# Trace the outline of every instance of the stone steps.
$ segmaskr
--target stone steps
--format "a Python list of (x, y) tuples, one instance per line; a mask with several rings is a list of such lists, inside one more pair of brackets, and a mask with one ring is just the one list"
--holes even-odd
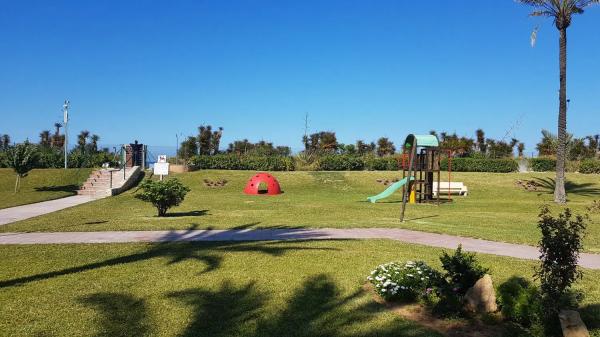
[(78, 195), (99, 196), (108, 196), (112, 195), (112, 189), (122, 186), (131, 176), (134, 170), (129, 167), (126, 172), (125, 180), (123, 177), (123, 171), (114, 169), (105, 169), (94, 171), (90, 174), (89, 178), (83, 183), (81, 187), (77, 192)]

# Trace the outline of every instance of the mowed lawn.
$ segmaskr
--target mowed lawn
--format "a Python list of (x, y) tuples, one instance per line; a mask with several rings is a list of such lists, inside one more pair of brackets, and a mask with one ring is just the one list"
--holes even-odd
[[(212, 336), (265, 336), (439, 336), (402, 319), (374, 300), (372, 292), (364, 287), (369, 273), (377, 264), (392, 261), (423, 260), (439, 269), (438, 256), (443, 250), (385, 240), (339, 240), (341, 241), (225, 243), (115, 244), (0, 246), (0, 336)], [(582, 316), (594, 336), (600, 336), (600, 271), (585, 271), (584, 278), (576, 286), (586, 294), (581, 310)], [(535, 262), (478, 254), (481, 264), (490, 268), (496, 287), (512, 276), (531, 278)]]
[(80, 186), (90, 175), (92, 169), (34, 169), (26, 177), (21, 180), (21, 187), (19, 192), (15, 194), (14, 189), (16, 177), (12, 169), (0, 168), (0, 209), (49, 200), (75, 195)]
[[(398, 191), (394, 196), (376, 204), (367, 203), (366, 197), (383, 191), (386, 187), (375, 180), (399, 177), (400, 172), (275, 172), (285, 193), (278, 196), (249, 196), (242, 193), (244, 185), (254, 172), (246, 171), (221, 171), (211, 170), (175, 175), (192, 189), (182, 205), (171, 210), (168, 218), (157, 218), (152, 206), (134, 198), (135, 189), (116, 197), (101, 200), (48, 215), (0, 227), (0, 231), (92, 231), (115, 230), (209, 229), (271, 228), (275, 227), (332, 228), (383, 227), (404, 228), (533, 245), (538, 242), (537, 215), (542, 204), (549, 203), (554, 210), (559, 210), (552, 202), (552, 173), (503, 174), (477, 173), (452, 173), (452, 181), (463, 181), (469, 187), (469, 197), (453, 197), (453, 202), (438, 206), (426, 204), (407, 205), (406, 222), (399, 221), (401, 195)], [(569, 206), (577, 213), (584, 213), (593, 200), (600, 199), (600, 175), (568, 174)], [(600, 215), (591, 213), (591, 221), (585, 241), (585, 250), (600, 253)], [(545, 186), (534, 192), (527, 191), (515, 184), (519, 180), (533, 179)], [(206, 187), (203, 179), (216, 180), (227, 179), (226, 187)], [(447, 180), (447, 174), (443, 174), (442, 180)]]

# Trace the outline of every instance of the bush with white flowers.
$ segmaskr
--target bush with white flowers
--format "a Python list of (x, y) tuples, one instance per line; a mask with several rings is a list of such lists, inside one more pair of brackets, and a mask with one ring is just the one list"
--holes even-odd
[(434, 291), (434, 288), (440, 278), (440, 273), (428, 266), (425, 262), (419, 261), (408, 261), (404, 263), (392, 262), (380, 265), (366, 278), (373, 284), (377, 293), (386, 300), (414, 301), (420, 297), (426, 297)]

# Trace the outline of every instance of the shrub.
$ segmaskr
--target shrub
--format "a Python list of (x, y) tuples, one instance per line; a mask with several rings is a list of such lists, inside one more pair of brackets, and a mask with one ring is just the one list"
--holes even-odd
[(600, 173), (600, 160), (593, 160), (589, 159), (587, 160), (583, 160), (580, 165), (579, 170), (580, 173), (592, 174), (596, 174)]
[(368, 156), (364, 158), (364, 168), (368, 170), (387, 171), (393, 171), (401, 169), (401, 157), (395, 156), (388, 156), (382, 157)]
[(530, 158), (529, 161), (529, 165), (531, 169), (532, 170), (536, 172), (545, 172), (554, 171), (556, 168), (556, 159), (552, 158), (543, 157), (541, 158)]
[(445, 271), (444, 278), (451, 287), (453, 292), (463, 296), (470, 287), (471, 287), (489, 271), (479, 264), (474, 253), (464, 253), (460, 244), (451, 256), (444, 251), (440, 257), (442, 267)]
[(519, 324), (526, 328), (540, 324), (542, 313), (539, 290), (526, 279), (519, 277), (512, 277), (498, 287), (497, 296), (501, 309), (503, 315), (506, 319)]
[(175, 178), (162, 181), (157, 181), (149, 179), (143, 181), (140, 185), (142, 192), (136, 195), (137, 198), (147, 202), (150, 202), (158, 209), (158, 217), (165, 216), (168, 209), (174, 206), (178, 206), (184, 199), (185, 195), (191, 190), (185, 186)]
[(27, 176), (29, 172), (38, 165), (39, 156), (39, 152), (36, 146), (30, 143), (26, 142), (25, 143), (16, 145), (9, 148), (6, 152), (6, 159), (5, 157), (6, 166), (12, 168), (16, 175), (16, 179), (14, 191), (15, 193), (19, 190), (21, 179)]
[(318, 169), (324, 171), (356, 171), (364, 169), (365, 165), (363, 158), (361, 157), (349, 155), (324, 155), (319, 160), (319, 164)]
[[(451, 167), (452, 171), (459, 172), (485, 172), (506, 173), (518, 171), (518, 164), (516, 160), (512, 159), (486, 159), (464, 158), (452, 158)], [(446, 158), (441, 161), (441, 170), (448, 170), (448, 159)]]
[(211, 156), (201, 155), (193, 157), (190, 161), (191, 169), (214, 169), (237, 170), (273, 171), (294, 171), (294, 162), (291, 157), (273, 156), (251, 156), (231, 154), (220, 154)]
[(425, 262), (419, 261), (414, 262), (409, 261), (405, 263), (392, 262), (380, 265), (375, 269), (367, 279), (374, 285), (377, 293), (386, 300), (390, 300), (413, 301), (422, 296), (426, 296), (433, 291), (434, 284), (437, 284), (440, 277), (439, 273), (427, 265)]
[(574, 299), (570, 290), (572, 283), (583, 276), (577, 267), (579, 253), (583, 248), (582, 242), (586, 227), (586, 222), (583, 216), (576, 216), (573, 220), (571, 212), (568, 208), (556, 218), (552, 216), (548, 208), (543, 206), (539, 216), (538, 226), (543, 234), (539, 243), (540, 251), (540, 265), (534, 275), (540, 280), (540, 284), (545, 325), (548, 333), (554, 333), (558, 319), (557, 315), (562, 305), (572, 306), (577, 303), (572, 303)]

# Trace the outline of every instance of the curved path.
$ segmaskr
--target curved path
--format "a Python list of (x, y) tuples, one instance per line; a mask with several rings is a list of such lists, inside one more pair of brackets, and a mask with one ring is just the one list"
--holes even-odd
[[(73, 243), (111, 243), (144, 242), (206, 241), (259, 241), (282, 240), (316, 240), (339, 239), (388, 239), (429, 246), (454, 249), (460, 244), (468, 251), (525, 259), (538, 260), (539, 254), (537, 247), (440, 234), (422, 232), (400, 229), (245, 229), (243, 230), (204, 230), (170, 231), (120, 231), (100, 232), (10, 233), (0, 234), (0, 244), (50, 244)], [(584, 253), (580, 255), (579, 265), (586, 268), (595, 269), (600, 269), (600, 254), (592, 254)]]

